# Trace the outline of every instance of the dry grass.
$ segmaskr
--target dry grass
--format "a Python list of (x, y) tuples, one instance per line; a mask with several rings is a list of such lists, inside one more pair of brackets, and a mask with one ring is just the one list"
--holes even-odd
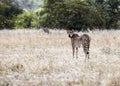
[[(92, 42), (91, 40), (90, 56), (90, 60), (86, 62), (84, 62), (84, 54), (82, 48), (79, 49), (79, 58), (72, 58), (72, 51), (70, 41), (66, 33), (66, 31), (60, 31), (50, 30), (52, 34), (47, 34), (45, 33), (41, 30), (3, 30), (1, 31), (0, 32), (0, 86), (53, 86), (120, 86), (120, 31), (117, 30), (115, 31), (112, 30), (108, 31), (107, 30), (101, 31), (96, 30), (91, 33), (87, 33), (91, 36)], [(81, 31), (79, 34), (83, 34)]]

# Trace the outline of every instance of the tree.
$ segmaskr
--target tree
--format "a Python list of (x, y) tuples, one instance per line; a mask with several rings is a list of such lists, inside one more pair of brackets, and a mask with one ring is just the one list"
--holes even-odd
[(0, 29), (4, 28), (6, 24), (4, 24), (8, 21), (7, 20), (5, 17), (7, 10), (10, 10), (10, 6), (7, 5), (1, 2), (0, 3)]
[(60, 3), (58, 2), (63, 2), (65, 0), (44, 0), (44, 9), (46, 13), (46, 18), (43, 19), (45, 19), (42, 25), (44, 27), (51, 27), (55, 25), (51, 24), (53, 20), (52, 17), (53, 17), (52, 13), (55, 8), (54, 4), (57, 2)]
[(45, 25), (51, 28), (68, 28), (66, 29), (72, 28), (78, 30), (86, 30), (87, 28), (91, 28), (91, 29), (95, 27), (99, 26), (103, 24), (103, 21), (99, 14), (96, 10), (90, 8), (90, 5), (85, 1), (75, 0), (73, 0), (69, 1), (57, 1), (51, 4), (50, 3), (50, 8), (48, 8), (48, 12), (47, 21), (44, 23), (48, 25)]
[(120, 21), (120, 0), (107, 0), (106, 3), (108, 5), (108, 9), (107, 12), (110, 18), (109, 19), (106, 23), (106, 27), (109, 29), (110, 28), (117, 28), (117, 22)]
[(37, 21), (38, 23), (37, 17), (34, 11), (30, 10), (29, 11), (25, 11), (21, 14), (16, 17), (15, 23), (15, 27), (16, 29), (19, 28), (28, 28), (26, 29), (30, 28), (29, 29), (37, 27)]
[(15, 16), (21, 13), (22, 13), (22, 9), (20, 9), (16, 1), (14, 0), (1, 0), (0, 3), (0, 11), (1, 9), (0, 14), (1, 19), (0, 23), (0, 27), (1, 29), (8, 28), (10, 29), (14, 27), (14, 20)]
[(117, 24), (120, 19), (120, 10), (119, 5), (120, 7), (120, 1), (118, 0), (90, 0), (92, 1), (88, 0), (87, 1), (90, 6), (91, 4), (91, 8), (96, 10), (101, 18), (103, 22), (103, 24), (99, 26), (102, 28), (108, 28), (106, 29), (114, 28), (118, 28), (118, 25)]

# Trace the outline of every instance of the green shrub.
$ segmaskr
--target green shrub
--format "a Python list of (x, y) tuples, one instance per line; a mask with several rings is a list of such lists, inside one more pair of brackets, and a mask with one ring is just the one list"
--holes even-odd
[[(4, 29), (5, 28), (10, 29), (14, 28), (14, 22), (15, 24), (14, 20), (14, 17), (22, 12), (22, 8), (21, 10), (18, 5), (13, 5), (11, 1), (9, 0), (1, 0), (0, 3), (0, 29)], [(13, 2), (15, 1), (13, 0), (12, 0)], [(8, 2), (9, 2), (9, 3), (8, 4)]]
[(24, 12), (16, 17), (15, 24), (15, 28), (33, 28), (37, 26), (37, 17), (35, 13), (33, 12), (35, 11), (24, 11)]

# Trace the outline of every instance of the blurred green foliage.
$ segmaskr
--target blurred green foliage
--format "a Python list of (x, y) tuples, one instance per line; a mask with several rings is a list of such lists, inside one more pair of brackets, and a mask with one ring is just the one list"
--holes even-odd
[[(21, 13), (22, 13), (22, 9), (19, 8), (18, 4), (13, 1), (15, 0), (1, 0), (0, 3), (0, 29), (4, 29), (5, 28), (10, 29), (14, 28), (14, 20), (15, 22), (14, 18), (15, 16)], [(13, 2), (14, 2), (14, 3), (13, 4)]]
[(15, 23), (15, 27), (16, 29), (19, 28), (29, 28), (27, 29), (34, 28), (36, 25), (37, 27), (37, 17), (34, 12), (29, 10), (30, 11), (25, 11), (21, 14), (16, 17)]
[(118, 0), (68, 0), (46, 0), (46, 5), (45, 5), (47, 9), (48, 17), (47, 15), (46, 22), (44, 23), (47, 27), (54, 28), (64, 28), (69, 29), (84, 30), (97, 28), (100, 29), (104, 29), (118, 28), (120, 25), (118, 25), (120, 18), (120, 1)]
[(42, 27), (55, 28), (62, 29), (60, 28), (67, 29), (86, 30), (89, 28), (90, 29), (98, 28), (99, 29), (109, 29), (113, 28), (115, 29), (120, 28), (120, 1), (118, 0), (44, 0), (44, 5), (35, 10), (30, 10), (32, 9), (26, 10), (24, 10), (24, 11), (20, 9), (18, 3), (13, 0), (1, 0), (0, 3), (0, 28), (38, 28)]
[(47, 14), (45, 10), (43, 9), (45, 8), (39, 8), (39, 9), (32, 11), (34, 10), (27, 10), (25, 11), (21, 14), (16, 17), (15, 24), (15, 26), (16, 30), (18, 28), (29, 28), (27, 29), (34, 28), (39, 28), (44, 26), (43, 23), (45, 22)]

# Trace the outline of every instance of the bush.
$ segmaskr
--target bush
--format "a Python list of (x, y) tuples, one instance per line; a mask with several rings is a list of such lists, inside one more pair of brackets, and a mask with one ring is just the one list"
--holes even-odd
[(16, 17), (15, 26), (15, 28), (33, 28), (37, 26), (37, 17), (35, 13), (33, 12), (35, 11), (24, 11), (24, 12)]
[(46, 0), (45, 6), (47, 15), (45, 20), (43, 24), (50, 28), (61, 28), (70, 29), (70, 28), (78, 30), (86, 30), (88, 28), (92, 29), (97, 28), (101, 29), (104, 28), (110, 29), (113, 28), (118, 28), (118, 26), (117, 22), (118, 22), (120, 18), (119, 17), (120, 15), (119, 0), (87, 0), (68, 0), (70, 1), (64, 0)]
[[(14, 23), (14, 17), (22, 12), (22, 11), (18, 6), (17, 4), (17, 6), (12, 4), (11, 0), (1, 0), (0, 3), (0, 29), (9, 28), (7, 29), (12, 29), (14, 26), (15, 21)], [(14, 3), (14, 0), (13, 1)]]
[(70, 29), (70, 28), (78, 30), (86, 30), (88, 28), (93, 29), (91, 28), (97, 27), (103, 25), (104, 22), (99, 13), (100, 12), (98, 12), (95, 10), (91, 9), (89, 5), (84, 1), (72, 0), (68, 2), (67, 1), (55, 2), (54, 3), (54, 4), (49, 5), (50, 7), (48, 8), (47, 6), (48, 10), (48, 15), (45, 22), (43, 23), (46, 24), (47, 27), (54, 28), (65, 28)]

